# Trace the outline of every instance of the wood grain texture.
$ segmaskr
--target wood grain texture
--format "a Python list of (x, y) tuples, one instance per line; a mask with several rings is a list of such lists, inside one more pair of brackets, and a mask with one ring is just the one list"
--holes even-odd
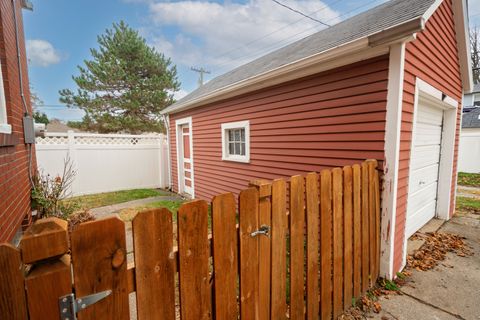
[(343, 168), (343, 199), (344, 203), (343, 207), (344, 215), (344, 288), (344, 310), (352, 306), (353, 286), (353, 209), (353, 176), (352, 167), (347, 166)]
[(211, 295), (209, 281), (209, 261), (208, 238), (208, 206), (206, 202), (202, 200), (197, 200), (185, 204), (181, 206), (178, 212), (178, 238), (179, 272), (180, 312), (182, 320), (204, 320), (211, 319)]
[(319, 178), (317, 173), (308, 173), (305, 181), (306, 210), (307, 244), (307, 268), (306, 273), (307, 281), (306, 285), (307, 299), (307, 319), (318, 319), (319, 313), (319, 222)]
[(321, 230), (320, 234), (321, 238), (321, 300), (321, 319), (323, 320), (332, 318), (332, 303), (333, 299), (332, 292), (333, 285), (332, 280), (332, 239), (333, 233), (332, 204), (332, 175), (330, 170), (321, 170), (320, 197), (320, 204), (321, 212), (320, 216), (321, 222)]
[(290, 182), (290, 213), (289, 217), (290, 237), (290, 319), (304, 319), (304, 286), (305, 288), (304, 279), (304, 240), (305, 221), (304, 182), (304, 178), (301, 176), (292, 176)]
[(363, 162), (361, 166), (362, 178), (361, 194), (362, 202), (361, 218), (362, 232), (362, 292), (364, 292), (368, 289), (370, 282), (369, 277), (370, 273), (369, 266), (369, 253), (370, 242), (369, 233), (369, 191), (368, 170), (368, 166), (366, 162)]
[(132, 221), (134, 247), (136, 290), (137, 312), (138, 320), (157, 319), (175, 319), (175, 283), (174, 258), (172, 254), (173, 248), (173, 235), (172, 214), (166, 207), (139, 212)]
[(215, 293), (215, 315), (217, 319), (238, 319), (237, 287), (238, 267), (238, 235), (236, 225), (236, 206), (235, 199), (232, 193), (219, 195), (214, 197), (212, 203), (212, 214), (213, 248), (214, 279)]
[(56, 319), (60, 319), (60, 314), (58, 304), (59, 298), (72, 292), (72, 284), (70, 256), (65, 254), (62, 258), (42, 263), (35, 266), (26, 278), (25, 282), (30, 320)]
[(257, 189), (252, 187), (240, 192), (239, 199), (240, 242), (240, 299), (241, 319), (258, 319), (258, 286), (259, 288), (258, 239), (262, 234), (252, 238), (251, 233), (258, 229), (258, 206), (259, 198)]
[(55, 217), (50, 217), (48, 218), (38, 220), (27, 229), (22, 237), (20, 244), (22, 255), (22, 259), (24, 263), (30, 264), (34, 262), (44, 260), (49, 258), (63, 255), (69, 251), (68, 232), (68, 222)]
[(334, 168), (332, 171), (333, 205), (333, 305), (333, 316), (336, 320), (343, 311), (343, 255), (344, 257), (343, 247), (343, 172), (341, 168)]
[(286, 202), (286, 183), (284, 179), (279, 179), (272, 182), (272, 211), (271, 250), (271, 319), (286, 319), (287, 308), (286, 303), (286, 271), (287, 267), (286, 260), (286, 245), (287, 225)]
[(362, 240), (361, 207), (361, 169), (360, 165), (356, 164), (352, 166), (353, 176), (353, 295), (355, 298), (359, 298), (362, 292), (361, 281), (362, 255)]
[(376, 238), (377, 237), (376, 230), (376, 223), (375, 219), (376, 211), (376, 202), (375, 177), (375, 173), (377, 164), (377, 160), (367, 160), (368, 171), (369, 189), (369, 208), (368, 212), (369, 220), (369, 266), (370, 273), (369, 274), (370, 286), (372, 286), (376, 281), (376, 244), (377, 243)]
[(7, 243), (0, 244), (0, 319), (25, 320), (27, 319), (27, 310), (26, 301), (23, 272), (24, 272), (19, 250)]
[(71, 245), (76, 295), (80, 297), (106, 290), (112, 290), (112, 294), (106, 298), (89, 307), (78, 314), (78, 320), (97, 319), (129, 319), (129, 309), (125, 229), (124, 221), (114, 217), (80, 224), (71, 234)]
[[(261, 236), (259, 239), (259, 313), (259, 319), (266, 320), (270, 320), (271, 274), (271, 241), (270, 237)], [(260, 197), (259, 202), (259, 209), (258, 226), (267, 226), (271, 227), (271, 183), (264, 183), (257, 188)]]
[(381, 232), (381, 222), (380, 220), (381, 210), (380, 187), (379, 174), (378, 170), (375, 170), (375, 181), (374, 179), (375, 186), (375, 190), (376, 194), (375, 201), (376, 205), (375, 210), (375, 220), (376, 240), (375, 255), (376, 261), (375, 266), (376, 264), (376, 272), (375, 276), (378, 280), (380, 273), (380, 250), (381, 242), (380, 244)]

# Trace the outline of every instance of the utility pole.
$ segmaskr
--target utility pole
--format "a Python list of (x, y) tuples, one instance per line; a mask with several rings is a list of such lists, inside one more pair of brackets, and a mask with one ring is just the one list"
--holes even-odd
[(191, 67), (191, 70), (199, 73), (199, 78), (198, 83), (199, 87), (203, 86), (203, 75), (206, 74), (210, 74), (211, 72), (207, 70), (205, 70), (202, 66), (201, 68)]

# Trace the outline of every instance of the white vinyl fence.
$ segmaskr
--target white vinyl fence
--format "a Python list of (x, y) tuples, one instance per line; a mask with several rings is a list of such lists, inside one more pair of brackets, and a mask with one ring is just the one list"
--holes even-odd
[(37, 165), (40, 171), (53, 176), (61, 175), (65, 158), (69, 156), (77, 173), (72, 186), (72, 195), (80, 195), (140, 188), (165, 188), (169, 186), (168, 163), (168, 145), (164, 135), (143, 135), (97, 134), (76, 133), (70, 131), (66, 133), (47, 133), (44, 138), (37, 137), (36, 144)]
[(474, 129), (463, 129), (460, 136), (459, 155), (459, 172), (480, 173), (480, 128), (476, 128)]

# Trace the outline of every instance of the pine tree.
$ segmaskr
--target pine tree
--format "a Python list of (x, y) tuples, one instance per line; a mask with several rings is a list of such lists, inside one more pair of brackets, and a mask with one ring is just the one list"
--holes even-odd
[(113, 25), (113, 29), (107, 29), (105, 33), (97, 38), (99, 49), (91, 49), (92, 60), (84, 61), (85, 67), (78, 66), (80, 74), (72, 77), (78, 87), (76, 94), (68, 88), (60, 91), (60, 101), (71, 107), (76, 106), (84, 110), (86, 114), (82, 126), (89, 130), (103, 133), (118, 132), (138, 133), (143, 132), (164, 132), (160, 111), (174, 102), (173, 93), (179, 90), (180, 84), (177, 79), (176, 67), (172, 64), (171, 60), (147, 45), (146, 40), (122, 21)]

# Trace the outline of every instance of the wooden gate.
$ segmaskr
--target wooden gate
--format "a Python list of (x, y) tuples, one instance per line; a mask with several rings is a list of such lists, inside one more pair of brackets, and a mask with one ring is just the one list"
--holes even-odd
[[(22, 240), (20, 250), (5, 244), (0, 247), (0, 319), (60, 319), (66, 308), (59, 308), (59, 298), (75, 296), (74, 305), (78, 319), (129, 319), (133, 314), (139, 319), (197, 320), (204, 319), (335, 319), (375, 282), (379, 273), (380, 215), (379, 182), (376, 160), (368, 160), (361, 164), (299, 176), (272, 181), (253, 181), (248, 189), (241, 191), (237, 201), (231, 193), (215, 196), (210, 205), (204, 201), (194, 201), (184, 204), (175, 216), (165, 208), (140, 212), (132, 222), (134, 262), (128, 263), (125, 226), (121, 220), (113, 218), (84, 223), (76, 228), (68, 238), (65, 221), (50, 219), (33, 225)], [(106, 297), (90, 305), (91, 294), (101, 293)]]

